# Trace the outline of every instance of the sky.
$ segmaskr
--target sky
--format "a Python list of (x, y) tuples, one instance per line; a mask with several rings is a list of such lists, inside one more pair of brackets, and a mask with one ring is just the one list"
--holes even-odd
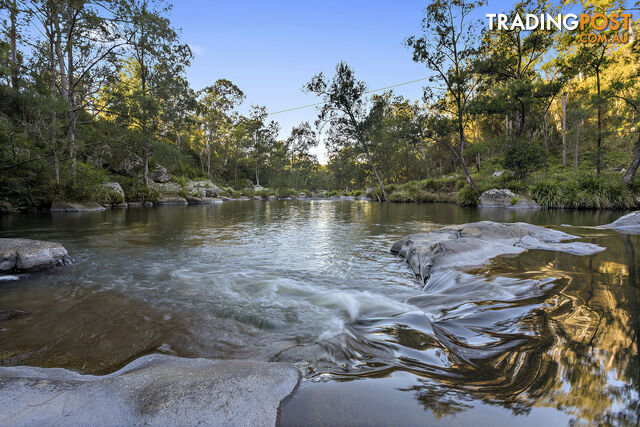
[[(351, 0), (314, 2), (301, 0), (293, 1), (219, 1), (175, 0), (169, 19), (181, 30), (181, 39), (191, 47), (194, 57), (187, 76), (193, 88), (199, 90), (222, 78), (229, 79), (243, 90), (247, 98), (239, 110), (246, 114), (252, 105), (262, 105), (272, 112), (314, 103), (320, 101), (313, 94), (304, 94), (301, 87), (320, 71), (331, 76), (338, 61), (345, 61), (352, 66), (358, 79), (366, 82), (368, 89), (375, 89), (422, 78), (428, 75), (424, 65), (412, 62), (410, 50), (402, 44), (406, 38), (419, 32), (427, 1)], [(280, 138), (287, 138), (292, 127), (303, 121), (314, 122), (318, 111), (312, 107), (270, 116), (281, 124)], [(395, 88), (393, 92), (411, 99), (421, 99), (424, 81)], [(494, 0), (477, 13), (477, 18), (485, 19), (484, 12), (496, 13), (508, 9), (516, 1)], [(326, 151), (321, 146), (316, 152), (321, 162), (326, 162)]]

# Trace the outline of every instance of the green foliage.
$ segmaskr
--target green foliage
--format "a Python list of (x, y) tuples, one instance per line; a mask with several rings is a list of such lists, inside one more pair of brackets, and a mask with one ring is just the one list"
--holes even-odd
[(519, 201), (519, 198), (515, 196), (513, 197), (512, 197), (510, 202), (511, 202), (512, 205), (516, 205)]
[(539, 169), (545, 166), (547, 162), (546, 154), (543, 147), (539, 144), (532, 142), (522, 140), (511, 145), (505, 155), (504, 166), (514, 172), (516, 177), (523, 179), (531, 172)]
[(473, 190), (470, 185), (466, 185), (462, 187), (458, 193), (457, 198), (458, 202), (463, 206), (475, 206), (479, 203), (479, 199), (480, 193)]
[(140, 179), (121, 176), (118, 176), (113, 179), (120, 184), (124, 191), (127, 202), (145, 202), (154, 201), (161, 196), (160, 192), (144, 185), (144, 184)]

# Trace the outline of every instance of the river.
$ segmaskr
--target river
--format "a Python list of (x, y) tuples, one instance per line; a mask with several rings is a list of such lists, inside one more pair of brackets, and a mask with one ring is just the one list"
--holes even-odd
[[(382, 204), (352, 201), (251, 201), (198, 206), (139, 208), (80, 214), (17, 215), (0, 217), (0, 236), (60, 241), (77, 261), (74, 265), (0, 282), (0, 309), (21, 309), (31, 314), (0, 323), (0, 364), (67, 368), (93, 374), (106, 374), (147, 353), (161, 352), (186, 357), (295, 362), (305, 378), (294, 395), (281, 406), (280, 424), (419, 425), (431, 424), (454, 425), (566, 425), (571, 422), (637, 425), (640, 408), (640, 364), (637, 345), (640, 334), (640, 237), (592, 228), (615, 220), (625, 212), (599, 211), (486, 211), (449, 204)], [(393, 242), (411, 233), (485, 219), (504, 222), (525, 221), (562, 230), (608, 249), (591, 257), (535, 250), (516, 257), (500, 257), (481, 269), (455, 271), (424, 289), (404, 261), (388, 252)]]

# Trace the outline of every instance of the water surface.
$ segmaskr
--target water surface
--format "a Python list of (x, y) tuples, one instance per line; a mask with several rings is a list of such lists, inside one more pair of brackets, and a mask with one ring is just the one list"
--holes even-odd
[[(512, 212), (463, 208), (450, 204), (377, 204), (365, 202), (281, 201), (273, 202), (236, 202), (207, 206), (140, 208), (93, 213), (7, 216), (0, 218), (0, 236), (59, 241), (77, 261), (73, 266), (0, 282), (0, 309), (22, 309), (31, 315), (0, 323), (0, 364), (52, 366), (99, 374), (111, 372), (145, 353), (160, 352), (190, 357), (286, 361), (296, 363), (307, 378), (295, 395), (282, 406), (281, 424), (429, 424), (462, 425), (602, 423), (637, 425), (638, 419), (640, 305), (638, 281), (640, 238), (592, 228), (618, 218), (623, 212), (597, 211)], [(450, 272), (424, 285), (415, 279), (406, 263), (388, 252), (393, 242), (407, 234), (484, 219), (500, 221), (523, 221), (553, 227), (608, 248), (603, 252), (587, 257), (533, 250), (516, 257), (500, 257), (484, 268)]]

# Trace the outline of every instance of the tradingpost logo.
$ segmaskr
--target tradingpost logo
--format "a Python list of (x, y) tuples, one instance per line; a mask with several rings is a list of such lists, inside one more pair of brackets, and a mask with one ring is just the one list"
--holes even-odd
[(588, 14), (584, 13), (577, 15), (573, 13), (552, 15), (548, 13), (540, 14), (516, 14), (510, 22), (507, 14), (486, 13), (490, 30), (524, 31), (545, 30), (573, 31), (579, 28), (578, 40), (583, 43), (604, 43), (623, 44), (629, 42), (629, 29), (631, 22), (631, 13), (614, 12), (609, 14), (599, 13)]

